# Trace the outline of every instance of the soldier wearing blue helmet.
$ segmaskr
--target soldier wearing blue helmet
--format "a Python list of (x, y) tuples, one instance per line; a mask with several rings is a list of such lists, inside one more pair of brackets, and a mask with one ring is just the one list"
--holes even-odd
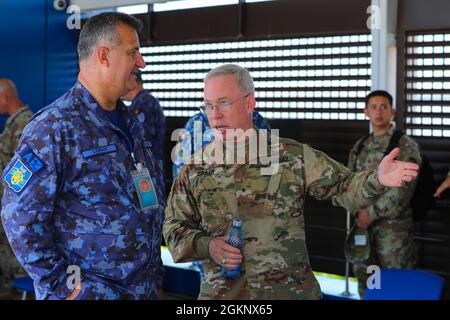
[(136, 70), (146, 65), (139, 51), (138, 31), (141, 23), (133, 17), (120, 13), (103, 13), (88, 20), (81, 31), (78, 46), (80, 70), (77, 82), (67, 93), (37, 113), (24, 131), (16, 153), (5, 169), (3, 176), (5, 188), (2, 204), (2, 221), (11, 246), (19, 261), (33, 279), (37, 299), (157, 299), (157, 290), (162, 281), (162, 266), (160, 249), (164, 202), (162, 173), (144, 139), (144, 128), (119, 98), (136, 87)]

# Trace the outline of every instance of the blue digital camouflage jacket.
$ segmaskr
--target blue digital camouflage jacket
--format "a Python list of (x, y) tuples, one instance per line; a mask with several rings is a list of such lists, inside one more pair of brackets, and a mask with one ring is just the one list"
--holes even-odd
[(144, 90), (138, 93), (131, 103), (130, 108), (144, 128), (147, 135), (151, 143), (151, 149), (155, 157), (164, 169), (164, 155), (165, 145), (166, 123), (165, 116), (158, 100), (147, 91)]
[[(162, 265), (160, 251), (163, 210), (165, 204), (162, 173), (152, 160), (152, 155), (143, 136), (143, 128), (123, 103), (119, 100), (118, 107), (125, 120), (134, 142), (128, 141), (118, 127), (109, 122), (106, 111), (100, 107), (84, 86), (78, 80), (74, 87), (60, 98), (36, 114), (23, 132), (16, 154), (4, 170), (3, 179), (5, 190), (2, 202), (2, 221), (11, 246), (19, 261), (34, 280), (37, 299), (65, 299), (74, 289), (67, 284), (74, 278), (67, 271), (69, 266), (75, 266), (81, 269), (82, 288), (76, 299), (155, 299), (155, 287), (160, 286), (162, 281)], [(141, 210), (130, 172), (136, 168), (129, 149), (133, 145), (136, 161), (144, 163), (153, 178), (159, 204), (159, 208)]]

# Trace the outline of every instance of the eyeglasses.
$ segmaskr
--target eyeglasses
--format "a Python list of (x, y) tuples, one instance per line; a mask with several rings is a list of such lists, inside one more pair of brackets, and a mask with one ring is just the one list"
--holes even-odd
[(207, 114), (212, 112), (214, 108), (214, 106), (218, 106), (217, 107), (220, 112), (226, 112), (230, 110), (233, 104), (237, 101), (247, 98), (250, 94), (248, 94), (234, 101), (225, 100), (221, 100), (215, 103), (212, 103), (208, 102), (203, 104), (200, 108), (202, 112)]

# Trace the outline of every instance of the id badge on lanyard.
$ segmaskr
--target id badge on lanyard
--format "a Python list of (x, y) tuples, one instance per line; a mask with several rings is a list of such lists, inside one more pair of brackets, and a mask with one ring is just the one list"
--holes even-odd
[(364, 235), (355, 235), (354, 239), (355, 243), (355, 246), (365, 246), (367, 242), (366, 236)]
[(159, 206), (156, 191), (151, 177), (147, 168), (143, 167), (141, 163), (136, 164), (137, 169), (130, 172), (132, 177), (134, 187), (137, 193), (141, 209), (151, 209), (158, 208)]

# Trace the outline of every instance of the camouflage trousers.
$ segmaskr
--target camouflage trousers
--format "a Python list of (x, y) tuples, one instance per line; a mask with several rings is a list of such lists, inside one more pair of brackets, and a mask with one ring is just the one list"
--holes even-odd
[(27, 274), (18, 261), (11, 248), (3, 228), (2, 224), (0, 222), (0, 286), (3, 286), (7, 288), (10, 288), (13, 280), (18, 277), (22, 277), (27, 275)]
[(361, 298), (364, 296), (367, 280), (370, 275), (367, 272), (367, 267), (371, 265), (376, 265), (382, 268), (415, 269), (417, 259), (416, 248), (414, 242), (414, 224), (410, 221), (381, 220), (369, 227), (368, 231), (371, 239), (371, 250), (369, 259), (363, 262), (353, 264), (353, 271), (358, 280), (358, 291)]

